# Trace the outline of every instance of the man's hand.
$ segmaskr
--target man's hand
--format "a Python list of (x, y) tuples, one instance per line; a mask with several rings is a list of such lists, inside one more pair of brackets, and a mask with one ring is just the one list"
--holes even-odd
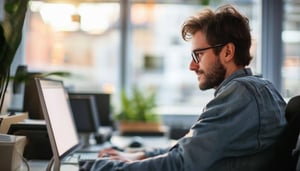
[(137, 160), (140, 160), (145, 158), (145, 156), (144, 152), (140, 151), (141, 152), (122, 152), (112, 148), (108, 148), (106, 149), (102, 149), (104, 150), (100, 151), (98, 156), (101, 157), (109, 157), (109, 159), (125, 161), (123, 162), (129, 162)]

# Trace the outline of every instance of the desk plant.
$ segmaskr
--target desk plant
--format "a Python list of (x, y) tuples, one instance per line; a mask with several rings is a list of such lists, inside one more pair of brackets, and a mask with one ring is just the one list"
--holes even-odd
[(6, 91), (9, 83), (11, 65), (22, 38), (22, 30), (29, 0), (5, 0), (4, 5), (4, 20), (0, 24), (0, 112), (2, 110)]
[(124, 91), (122, 91), (121, 96), (121, 112), (118, 113), (115, 117), (115, 118), (119, 123), (119, 129), (121, 133), (126, 132), (156, 132), (160, 130), (160, 118), (158, 115), (155, 111), (156, 105), (155, 93), (153, 92), (147, 94), (147, 93), (141, 91), (136, 87), (135, 87), (131, 90), (133, 90), (132, 96), (130, 96)]

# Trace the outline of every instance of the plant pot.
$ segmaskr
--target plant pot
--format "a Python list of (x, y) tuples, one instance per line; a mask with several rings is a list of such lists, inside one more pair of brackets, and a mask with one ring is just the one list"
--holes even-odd
[(120, 121), (118, 127), (120, 133), (123, 134), (130, 134), (130, 133), (134, 134), (142, 133), (140, 134), (147, 133), (163, 133), (164, 131), (164, 127), (160, 124), (162, 123), (156, 122), (151, 122), (133, 121)]

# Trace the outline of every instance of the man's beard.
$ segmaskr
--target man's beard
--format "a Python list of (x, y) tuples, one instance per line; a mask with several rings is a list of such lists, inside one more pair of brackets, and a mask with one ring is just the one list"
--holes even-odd
[(200, 71), (202, 72), (205, 79), (203, 83), (198, 85), (201, 90), (206, 90), (212, 88), (218, 87), (223, 81), (225, 78), (226, 71), (225, 67), (221, 64), (220, 60), (218, 59), (215, 63), (211, 70), (206, 72), (204, 71)]

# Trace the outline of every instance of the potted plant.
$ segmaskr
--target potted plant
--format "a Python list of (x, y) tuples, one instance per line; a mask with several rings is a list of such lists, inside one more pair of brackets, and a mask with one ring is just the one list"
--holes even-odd
[(121, 96), (121, 111), (115, 115), (115, 118), (118, 122), (118, 128), (121, 134), (132, 133), (146, 133), (163, 132), (162, 127), (159, 115), (155, 111), (156, 106), (155, 93), (153, 92), (146, 93), (140, 91), (136, 86), (132, 89), (133, 91), (132, 96), (130, 96), (124, 91), (122, 91)]
[(4, 0), (4, 20), (0, 24), (0, 111), (2, 111), (5, 96), (9, 81), (10, 75), (11, 64), (13, 60), (22, 38), (22, 30), (26, 12), (29, 0)]

